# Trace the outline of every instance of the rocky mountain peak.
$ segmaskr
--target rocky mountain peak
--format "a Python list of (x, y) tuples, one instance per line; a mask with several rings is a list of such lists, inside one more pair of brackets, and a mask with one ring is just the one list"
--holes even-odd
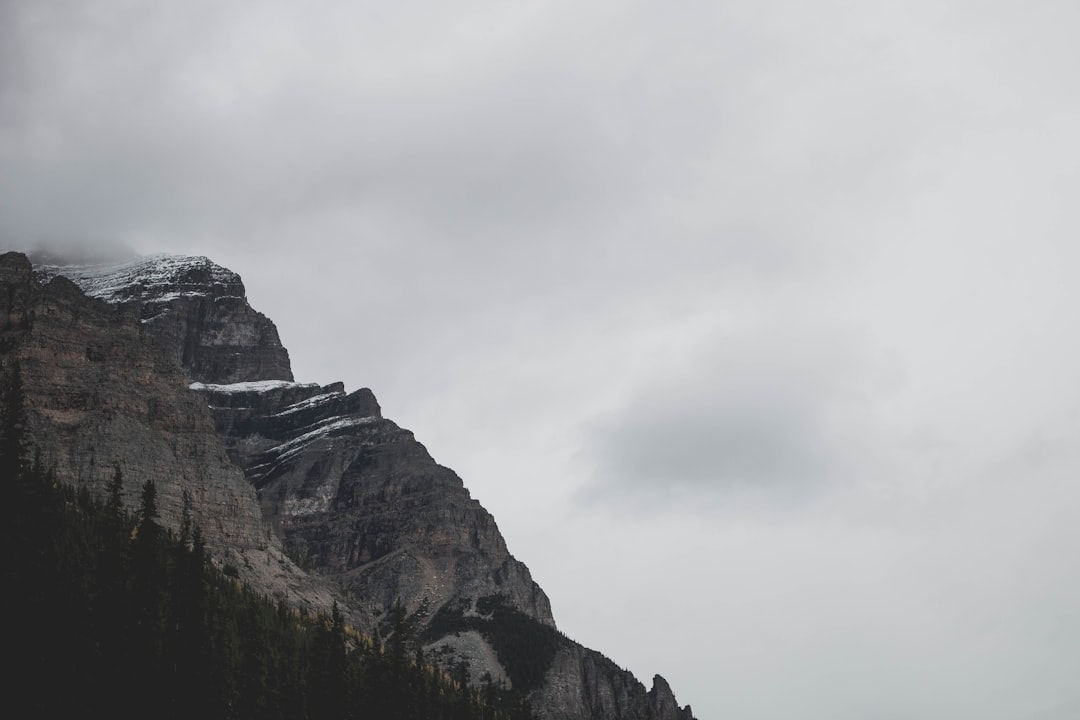
[(18, 286), (29, 283), (33, 273), (32, 264), (26, 256), (17, 252), (7, 252), (0, 256), (0, 281), (7, 285)]
[(281, 343), (275, 324), (249, 305), (240, 275), (201, 256), (158, 254), (124, 261), (92, 264), (39, 264), (34, 267), (35, 275), (43, 284), (60, 275), (71, 280), (87, 295), (111, 304), (133, 306), (142, 324), (171, 350), (190, 381), (217, 384), (273, 380), (292, 381), (293, 377), (288, 353)]
[(56, 275), (63, 275), (78, 284), (87, 295), (113, 303), (137, 301), (147, 304), (164, 303), (181, 296), (232, 297), (245, 298), (245, 291), (240, 276), (202, 256), (157, 254), (120, 262), (89, 264), (38, 264), (35, 268), (38, 277), (45, 281)]

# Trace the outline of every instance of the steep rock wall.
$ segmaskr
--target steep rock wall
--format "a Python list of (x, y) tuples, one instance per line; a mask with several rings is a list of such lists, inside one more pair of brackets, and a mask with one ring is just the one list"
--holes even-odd
[(644, 720), (695, 720), (690, 706), (680, 707), (666, 680), (658, 675), (654, 676), (652, 689), (647, 691), (642, 683), (631, 673), (618, 667), (615, 663), (601, 654), (575, 643), (567, 643), (557, 653), (546, 676), (544, 685), (529, 697), (539, 720), (591, 720), (597, 718), (636, 718)]
[(339, 385), (326, 386), (273, 383), (244, 383), (232, 385), (193, 385), (204, 396), (232, 457), (256, 489), (264, 514), (296, 560), (337, 578), (356, 601), (379, 613), (399, 602), (420, 621), (450, 601), (502, 594), (519, 610), (545, 624), (554, 625), (548, 598), (533, 580), (527, 567), (511, 555), (493, 517), (471, 496), (456, 473), (436, 463), (411, 433), (383, 417), (373, 394), (366, 388), (347, 395)]
[[(6, 366), (18, 361), (26, 397), (30, 430), (46, 467), (54, 468), (59, 479), (103, 492), (117, 465), (123, 473), (125, 503), (136, 509), (142, 483), (155, 482), (162, 524), (176, 530), (186, 515), (202, 529), (209, 551), (219, 565), (232, 565), (242, 578), (265, 591), (311, 609), (328, 610), (338, 593), (334, 585), (304, 572), (286, 556), (280, 541), (264, 521), (253, 487), (229, 459), (204, 401), (188, 389), (186, 379), (168, 351), (139, 319), (135, 305), (112, 305), (88, 297), (65, 277), (55, 277), (42, 286), (34, 277), (27, 257), (11, 252), (0, 257), (0, 361)], [(354, 613), (356, 622), (371, 622), (367, 617)]]

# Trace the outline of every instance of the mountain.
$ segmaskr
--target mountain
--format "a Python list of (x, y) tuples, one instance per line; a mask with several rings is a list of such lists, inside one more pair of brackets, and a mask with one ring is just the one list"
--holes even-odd
[(389, 634), (397, 606), (405, 613), (411, 643), (448, 669), (466, 663), (473, 682), (497, 681), (527, 692), (537, 718), (612, 718), (692, 720), (690, 707), (679, 707), (667, 683), (657, 675), (651, 690), (609, 659), (558, 633), (548, 598), (523, 563), (512, 556), (494, 520), (453, 471), (438, 464), (409, 431), (384, 418), (372, 390), (297, 382), (273, 322), (249, 306), (241, 277), (203, 257), (158, 256), (94, 265), (66, 265), (51, 257), (34, 264), (23, 254), (0, 255), (0, 361), (21, 364), (30, 425), (46, 466), (55, 468), (58, 478), (102, 492), (117, 466), (124, 472), (126, 501), (134, 507), (143, 481), (154, 480), (164, 525), (178, 528), (186, 517), (201, 526), (214, 562), (261, 591), (305, 609), (327, 610), (336, 600), (351, 624), (371, 633)]

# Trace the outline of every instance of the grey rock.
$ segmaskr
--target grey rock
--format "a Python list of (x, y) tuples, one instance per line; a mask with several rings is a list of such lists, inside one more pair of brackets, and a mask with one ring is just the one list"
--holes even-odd
[(463, 661), (468, 666), (470, 673), (470, 684), (480, 688), (488, 682), (507, 689), (512, 688), (512, 683), (508, 674), (499, 659), (496, 652), (487, 640), (479, 631), (468, 630), (446, 636), (437, 641), (423, 646), (424, 656), (448, 668), (453, 668)]
[(226, 440), (230, 456), (257, 490), (263, 513), (298, 563), (336, 578), (355, 601), (375, 612), (384, 612), (398, 602), (422, 624), (445, 603), (502, 593), (515, 608), (543, 623), (554, 626), (549, 600), (532, 578), (526, 566), (511, 556), (492, 516), (469, 493), (456, 473), (436, 463), (411, 433), (383, 417), (373, 394), (366, 388), (347, 395), (338, 385), (327, 386), (269, 383), (220, 386), (195, 385), (211, 409), (219, 432)]
[(210, 383), (228, 383), (259, 380), (293, 380), (288, 353), (282, 345), (275, 324), (248, 304), (244, 286), (239, 275), (216, 264), (204, 257), (159, 255), (122, 262), (88, 265), (36, 265), (35, 272), (44, 283), (57, 276), (68, 277), (88, 295), (112, 304), (130, 306), (145, 327), (174, 354), (175, 363), (182, 367), (189, 380)]
[(652, 720), (694, 720), (690, 706), (680, 708), (667, 682), (659, 674), (654, 677), (652, 690), (647, 691), (642, 683), (631, 673), (618, 667), (615, 663), (601, 654), (575, 643), (567, 643), (557, 654), (547, 674), (544, 686), (529, 696), (538, 720), (590, 720), (594, 718), (636, 718)]

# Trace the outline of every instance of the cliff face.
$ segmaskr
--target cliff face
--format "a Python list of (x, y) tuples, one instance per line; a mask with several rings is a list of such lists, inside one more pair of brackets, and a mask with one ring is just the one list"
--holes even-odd
[(281, 543), (264, 520), (253, 488), (229, 459), (204, 402), (188, 390), (185, 376), (167, 349), (140, 322), (136, 306), (110, 304), (88, 298), (79, 287), (65, 277), (54, 277), (43, 285), (34, 278), (29, 260), (19, 253), (0, 255), (0, 363), (19, 361), (31, 430), (46, 466), (54, 468), (61, 479), (103, 491), (117, 465), (123, 473), (125, 502), (137, 508), (141, 484), (150, 479), (156, 484), (162, 522), (176, 530), (186, 515), (201, 527), (209, 550), (220, 565), (232, 565), (243, 579), (275, 595), (312, 608), (328, 607), (338, 593), (333, 584), (303, 572), (285, 553)]
[[(371, 631), (401, 602), (432, 657), (449, 665), (466, 658), (477, 681), (485, 674), (514, 681), (490, 629), (442, 628), (432, 621), (452, 607), (460, 623), (481, 621), (476, 609), (494, 601), (543, 639), (557, 636), (548, 598), (509, 550), (491, 515), (472, 497), (454, 472), (437, 464), (412, 434), (384, 417), (370, 389), (347, 393), (340, 383), (325, 385), (296, 383), (274, 324), (248, 306), (239, 276), (202, 258), (158, 257), (111, 265), (31, 267), (23, 255), (0, 256), (0, 319), (5, 357), (20, 359), (37, 438), (61, 477), (102, 489), (116, 461), (124, 468), (130, 498), (148, 477), (156, 482), (164, 520), (176, 526), (187, 512), (201, 525), (219, 562), (237, 564), (248, 582), (292, 601), (327, 608), (336, 597), (353, 623)], [(636, 679), (599, 654), (559, 636), (557, 651), (530, 699), (541, 718), (623, 718), (691, 720), (690, 708), (680, 709), (661, 677), (649, 693)]]
[(469, 493), (454, 472), (437, 464), (410, 432), (383, 418), (375, 396), (366, 388), (347, 395), (339, 384), (328, 386), (269, 383), (246, 383), (230, 385), (193, 385), (205, 397), (231, 456), (257, 491), (263, 512), (295, 559), (337, 579), (356, 601), (377, 612), (399, 602), (420, 621), (451, 600), (504, 594), (514, 607), (545, 624), (554, 625), (548, 600), (525, 566), (511, 556), (493, 518)]
[(630, 672), (621, 669), (610, 660), (597, 652), (574, 643), (561, 648), (553, 660), (542, 687), (532, 695), (532, 703), (540, 720), (589, 720), (593, 718), (646, 718), (660, 720), (694, 720), (690, 706), (680, 708), (668, 683), (659, 674), (654, 677), (652, 689), (648, 691)]

